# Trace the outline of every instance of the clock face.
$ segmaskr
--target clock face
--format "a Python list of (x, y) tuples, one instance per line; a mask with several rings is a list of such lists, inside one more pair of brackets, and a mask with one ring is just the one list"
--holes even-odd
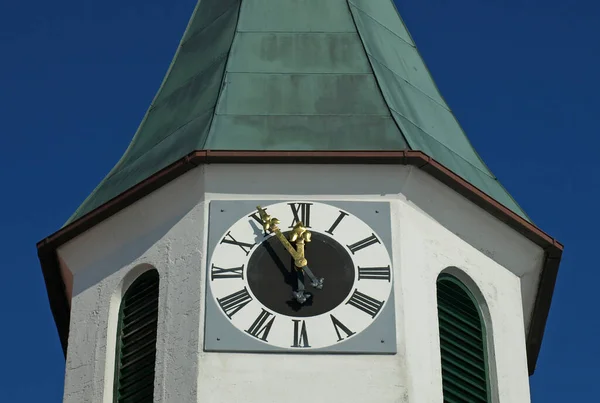
[[(388, 252), (381, 239), (372, 228), (356, 216), (325, 203), (300, 201), (279, 203), (263, 206), (267, 214), (280, 220), (279, 228), (287, 240), (294, 226), (300, 220), (313, 236), (305, 245), (306, 266), (301, 270), (296, 267), (294, 259), (276, 235), (265, 233), (259, 211), (250, 211), (239, 219), (222, 235), (217, 243), (208, 266), (208, 282), (215, 302), (224, 317), (248, 337), (273, 346), (298, 351), (322, 348), (338, 344), (355, 337), (370, 326), (376, 319), (390, 297), (393, 270)], [(305, 299), (298, 297), (299, 291)]]

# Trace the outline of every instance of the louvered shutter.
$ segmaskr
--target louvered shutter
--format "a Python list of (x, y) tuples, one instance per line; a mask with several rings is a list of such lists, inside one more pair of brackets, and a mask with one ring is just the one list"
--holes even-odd
[(114, 403), (153, 403), (157, 329), (159, 282), (159, 275), (155, 269), (144, 273), (128, 288), (121, 302), (117, 340), (116, 369)]
[(463, 402), (489, 402), (487, 364), (487, 349), (484, 325), (476, 302), (466, 287), (457, 279), (448, 275), (440, 275), (437, 284), (438, 314), (442, 365), (443, 390), (444, 402), (452, 403)]

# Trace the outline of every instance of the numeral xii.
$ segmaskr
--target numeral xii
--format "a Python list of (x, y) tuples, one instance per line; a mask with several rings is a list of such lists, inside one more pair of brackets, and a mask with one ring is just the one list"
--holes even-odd
[(301, 221), (305, 227), (310, 228), (310, 209), (313, 203), (288, 203), (291, 209), (293, 215), (293, 219), (292, 223), (289, 228), (292, 228), (297, 223)]

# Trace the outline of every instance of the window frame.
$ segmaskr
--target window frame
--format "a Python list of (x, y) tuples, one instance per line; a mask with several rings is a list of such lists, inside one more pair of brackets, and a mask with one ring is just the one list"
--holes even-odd
[[(463, 293), (469, 298), (478, 315), (481, 331), (481, 336), (483, 343), (482, 349), (483, 353), (484, 369), (484, 373), (486, 384), (486, 403), (490, 403), (495, 402), (493, 390), (491, 365), (490, 358), (490, 340), (488, 328), (488, 322), (483, 314), (482, 303), (465, 283), (454, 274), (444, 271), (436, 278), (436, 300), (438, 293), (438, 286), (440, 282), (449, 282), (460, 288)], [(442, 396), (445, 401), (443, 386), (444, 380), (443, 374), (442, 353), (442, 345), (441, 334), (438, 335), (441, 369), (440, 373), (442, 380)], [(438, 329), (438, 333), (440, 332), (440, 321), (439, 310), (440, 302), (438, 298), (436, 302)]]
[(141, 283), (147, 277), (154, 277), (153, 279), (156, 283), (156, 325), (154, 330), (156, 341), (154, 347), (154, 366), (152, 391), (154, 396), (156, 377), (156, 366), (158, 334), (159, 305), (160, 293), (160, 275), (157, 269), (152, 267), (138, 274), (128, 285), (122, 292), (122, 296), (119, 302), (119, 307), (117, 319), (117, 324), (114, 357), (114, 368), (112, 402), (119, 403), (120, 399), (120, 385), (121, 355), (123, 347), (123, 342), (122, 331), (124, 320), (124, 310), (127, 299), (129, 293), (133, 291), (135, 286)]

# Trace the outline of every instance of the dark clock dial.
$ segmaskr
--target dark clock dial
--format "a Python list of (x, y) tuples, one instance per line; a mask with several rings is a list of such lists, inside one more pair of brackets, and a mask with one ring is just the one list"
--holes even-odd
[[(355, 270), (353, 262), (347, 250), (330, 236), (318, 233), (313, 233), (312, 240), (306, 247), (306, 255), (311, 271), (318, 277), (324, 277), (326, 281), (325, 288), (318, 290), (310, 287), (307, 280), (307, 291), (313, 295), (303, 304), (298, 303), (292, 296), (292, 291), (298, 291), (297, 271), (293, 259), (280, 242), (274, 237), (270, 237), (259, 245), (254, 251), (248, 262), (247, 277), (250, 289), (261, 304), (277, 313), (290, 316), (301, 317), (309, 317), (319, 315), (330, 311), (342, 303), (352, 292), (355, 279)], [(289, 236), (289, 231), (283, 234)]]

